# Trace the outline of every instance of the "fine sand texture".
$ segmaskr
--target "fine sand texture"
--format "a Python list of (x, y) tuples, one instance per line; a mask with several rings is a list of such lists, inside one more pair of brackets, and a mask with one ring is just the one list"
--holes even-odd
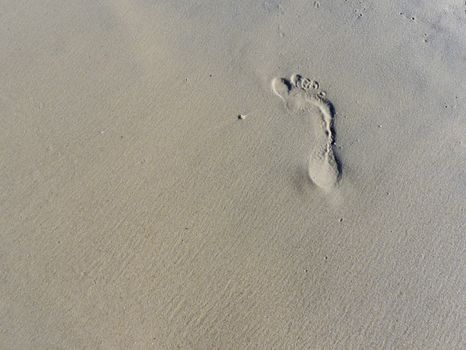
[(87, 349), (357, 349), (466, 350), (466, 3), (462, 0), (404, 0), (382, 1), (354, 0), (104, 0), (60, 1), (2, 0), (0, 10), (0, 349), (30, 350)]

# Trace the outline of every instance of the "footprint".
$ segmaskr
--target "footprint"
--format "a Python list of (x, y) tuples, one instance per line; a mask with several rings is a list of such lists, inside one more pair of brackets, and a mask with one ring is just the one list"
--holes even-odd
[(283, 100), (287, 108), (294, 112), (305, 110), (309, 112), (311, 116), (317, 115), (317, 122), (315, 126), (316, 143), (310, 155), (308, 171), (310, 179), (319, 187), (325, 191), (329, 191), (335, 187), (339, 181), (340, 175), (339, 164), (334, 153), (334, 130), (333, 126), (334, 112), (333, 105), (327, 100), (323, 91), (319, 91), (317, 82), (310, 80), (295, 73), (290, 79), (278, 78), (274, 78), (271, 84), (273, 92)]

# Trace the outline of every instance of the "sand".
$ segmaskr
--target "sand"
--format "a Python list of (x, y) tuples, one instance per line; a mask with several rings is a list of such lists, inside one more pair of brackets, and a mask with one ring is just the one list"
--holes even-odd
[(0, 204), (0, 349), (465, 349), (466, 341), (466, 3), (458, 0), (421, 1), (283, 0), (250, 1), (208, 0), (22, 1), (4, 0), (0, 5)]

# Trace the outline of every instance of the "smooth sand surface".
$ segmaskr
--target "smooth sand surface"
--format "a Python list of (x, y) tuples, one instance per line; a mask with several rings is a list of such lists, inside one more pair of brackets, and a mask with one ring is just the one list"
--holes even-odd
[(358, 0), (277, 0), (243, 1), (221, 0), (167, 0), (61, 1), (3, 0), (0, 4), (0, 349), (466, 349), (466, 3), (459, 0), (374, 1)]

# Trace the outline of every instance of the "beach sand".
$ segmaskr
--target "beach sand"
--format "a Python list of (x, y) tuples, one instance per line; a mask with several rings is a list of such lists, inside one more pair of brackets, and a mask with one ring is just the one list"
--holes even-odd
[(466, 349), (466, 4), (462, 1), (271, 0), (251, 1), (211, 0), (20, 1), (4, 0), (0, 6), (0, 239), (0, 349)]

